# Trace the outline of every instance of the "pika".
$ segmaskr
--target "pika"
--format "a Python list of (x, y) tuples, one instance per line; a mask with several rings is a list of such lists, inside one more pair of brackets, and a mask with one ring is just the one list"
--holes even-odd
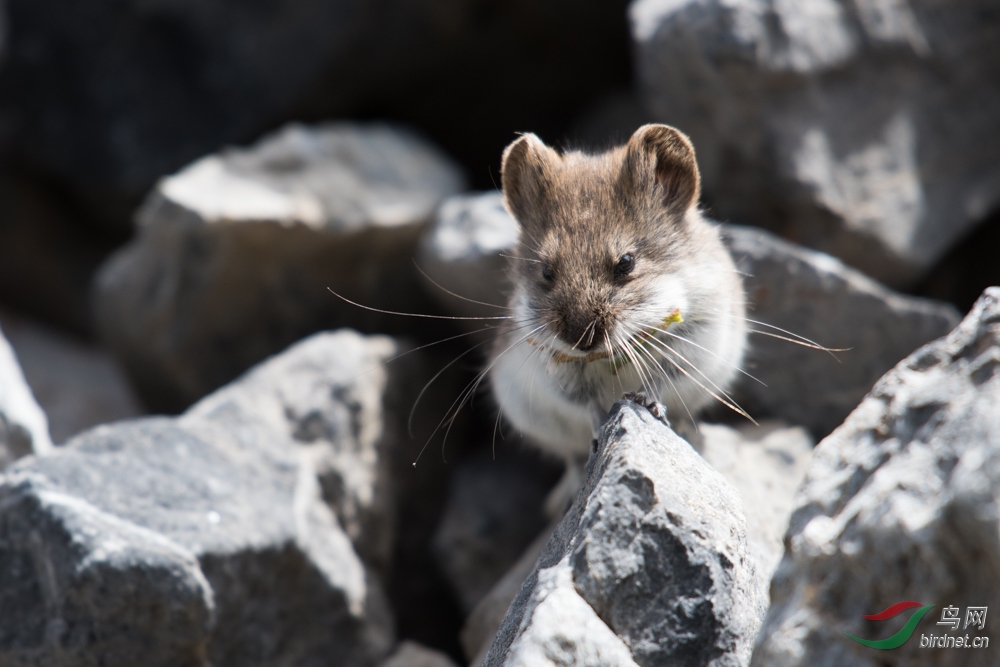
[[(560, 154), (532, 134), (524, 134), (505, 149), (502, 161), (502, 187), (505, 206), (519, 224), (519, 240), (510, 262), (510, 320), (501, 325), (487, 365), (492, 393), (504, 417), (543, 450), (567, 461), (568, 471), (589, 455), (590, 444), (613, 403), (627, 393), (636, 392), (665, 406), (669, 417), (692, 425), (698, 412), (716, 399), (739, 411), (726, 392), (740, 368), (746, 343), (745, 301), (741, 278), (715, 227), (699, 211), (700, 177), (692, 144), (682, 132), (665, 125), (651, 124), (639, 128), (623, 146), (595, 155), (572, 151)], [(571, 494), (577, 483), (564, 477)]]

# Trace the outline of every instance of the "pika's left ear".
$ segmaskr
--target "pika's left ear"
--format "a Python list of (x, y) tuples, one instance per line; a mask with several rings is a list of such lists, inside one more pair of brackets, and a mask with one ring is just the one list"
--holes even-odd
[(639, 128), (632, 136), (627, 144), (621, 175), (625, 184), (637, 194), (644, 192), (660, 198), (669, 213), (682, 215), (697, 202), (700, 192), (700, 177), (692, 143), (686, 135), (672, 127), (660, 124), (648, 124)]

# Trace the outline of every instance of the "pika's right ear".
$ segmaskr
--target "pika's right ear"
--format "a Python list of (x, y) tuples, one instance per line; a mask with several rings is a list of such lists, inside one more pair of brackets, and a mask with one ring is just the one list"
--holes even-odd
[(506, 208), (523, 227), (532, 228), (540, 226), (544, 222), (542, 212), (545, 198), (551, 187), (554, 171), (560, 158), (556, 151), (547, 146), (534, 134), (526, 133), (508, 146), (503, 153), (501, 173), (503, 195)]

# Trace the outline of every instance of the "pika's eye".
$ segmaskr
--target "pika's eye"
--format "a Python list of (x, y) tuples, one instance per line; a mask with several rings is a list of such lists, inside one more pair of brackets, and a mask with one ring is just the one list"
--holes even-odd
[(621, 257), (615, 267), (614, 271), (615, 277), (622, 277), (630, 274), (633, 270), (635, 265), (635, 261), (634, 257), (630, 252)]
[(542, 278), (547, 282), (553, 282), (555, 277), (551, 266), (547, 263), (542, 265), (542, 271), (541, 269)]

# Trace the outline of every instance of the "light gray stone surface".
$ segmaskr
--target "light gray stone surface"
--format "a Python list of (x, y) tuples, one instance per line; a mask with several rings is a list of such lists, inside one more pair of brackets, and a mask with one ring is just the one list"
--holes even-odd
[(783, 539), (793, 507), (793, 498), (804, 476), (812, 455), (814, 440), (806, 429), (774, 421), (762, 421), (759, 426), (749, 424), (734, 428), (720, 424), (699, 423), (702, 440), (702, 456), (736, 488), (742, 500), (746, 517), (748, 546), (755, 563), (756, 582), (761, 596), (768, 598), (771, 578), (783, 554)]
[(52, 440), (56, 443), (63, 443), (81, 431), (100, 424), (141, 415), (144, 411), (116, 360), (104, 349), (71, 337), (29, 319), (5, 311), (0, 313), (0, 322), (19, 360), (28, 384), (47, 417)]
[(766, 604), (754, 583), (754, 565), (748, 550), (742, 504), (736, 491), (683, 440), (636, 403), (619, 401), (603, 428), (596, 456), (591, 457), (586, 485), (552, 537), (510, 609), (485, 660), (485, 665), (639, 664), (746, 665)]
[[(972, 626), (955, 632), (935, 624), (945, 606), (958, 607), (963, 623), (969, 606), (990, 606), (1000, 590), (1000, 519), (1000, 287), (988, 289), (962, 323), (946, 337), (919, 349), (884, 376), (843, 425), (817, 446), (785, 538), (786, 551), (772, 585), (772, 604), (756, 647), (752, 664), (762, 667), (830, 667), (842, 665), (996, 665), (996, 650), (920, 648), (920, 634), (991, 635), (989, 618), (984, 631)], [(908, 642), (893, 650), (871, 650), (844, 637), (845, 632), (867, 639), (884, 639), (900, 628), (903, 621), (868, 623), (861, 619), (906, 599), (935, 605)]]
[[(237, 382), (208, 397), (179, 418), (149, 418), (99, 427), (84, 433), (50, 455), (13, 465), (0, 480), (0, 560), (4, 606), (19, 612), (0, 615), (0, 663), (14, 665), (317, 665), (377, 665), (394, 642), (393, 620), (378, 577), (365, 565), (385, 566), (391, 544), (392, 504), (385, 454), (390, 431), (382, 430), (393, 389), (382, 361), (397, 350), (392, 340), (345, 331), (314, 336), (253, 370)], [(341, 494), (323, 502), (335, 486)]]
[(139, 210), (137, 237), (107, 261), (96, 278), (95, 301), (98, 332), (124, 364), (144, 400), (154, 409), (180, 409), (231, 379), (256, 362), (314, 331), (348, 325), (368, 331), (411, 333), (417, 325), (412, 318), (381, 315), (343, 302), (326, 290), (330, 288), (366, 306), (421, 313), (429, 309), (412, 262), (418, 236), (441, 200), (463, 189), (463, 179), (457, 168), (433, 147), (407, 131), (389, 126), (339, 123), (312, 127), (290, 125), (248, 148), (230, 149), (204, 158), (160, 182)]
[(402, 458), (401, 445), (405, 415), (397, 412), (410, 402), (402, 399), (406, 375), (413, 372), (415, 359), (405, 357), (387, 365), (387, 361), (405, 350), (396, 340), (382, 336), (363, 336), (351, 330), (317, 333), (253, 368), (245, 375), (200, 401), (180, 418), (180, 425), (200, 431), (210, 429), (212, 440), (248, 440), (279, 452), (298, 451), (308, 460), (319, 481), (323, 497), (334, 510), (341, 525), (365, 563), (383, 575), (390, 566), (395, 528), (396, 486), (393, 482), (393, 460)]
[[(900, 294), (882, 285), (828, 255), (803, 248), (756, 228), (722, 225), (723, 237), (743, 275), (748, 304), (748, 318), (768, 325), (749, 323), (751, 333), (744, 368), (760, 382), (741, 375), (733, 392), (742, 406), (755, 416), (774, 416), (809, 428), (819, 438), (837, 427), (885, 372), (919, 346), (949, 332), (960, 319), (954, 307), (944, 303)], [(803, 337), (826, 347), (845, 350), (831, 354), (773, 337)]]
[(951, 3), (922, 0), (887, 2), (880, 0), (634, 0), (629, 9), (639, 80), (650, 114), (657, 121), (674, 125), (690, 135), (696, 148), (711, 211), (720, 218), (759, 224), (839, 257), (880, 280), (896, 286), (911, 284), (966, 232), (1000, 205), (1000, 128), (994, 120), (1000, 112), (1000, 45), (994, 37), (1000, 23), (993, 0)]
[(13, 350), (2, 331), (0, 331), (0, 470), (16, 459), (34, 453), (44, 454), (50, 451), (52, 447), (46, 415), (36, 401), (29, 387)]

